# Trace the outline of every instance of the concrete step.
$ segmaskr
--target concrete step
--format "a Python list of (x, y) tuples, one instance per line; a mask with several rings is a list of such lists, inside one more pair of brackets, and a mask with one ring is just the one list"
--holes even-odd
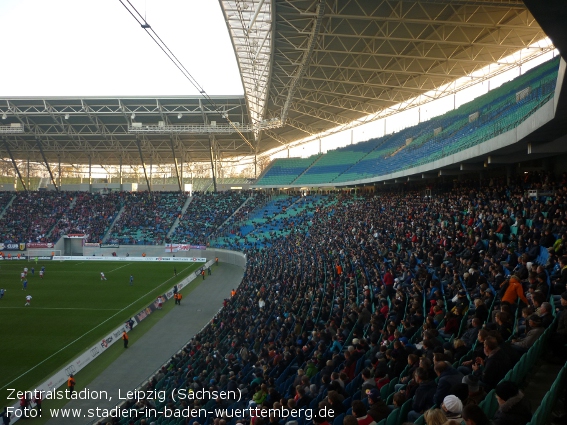
[(178, 217), (177, 217), (168, 233), (167, 232), (166, 238), (170, 238), (179, 224), (179, 217), (182, 217), (185, 213), (193, 199), (194, 198), (190, 196), (188, 197), (187, 197), (186, 201)]
[[(533, 414), (536, 410), (541, 403), (545, 395), (550, 389), (553, 383), (557, 377), (561, 369), (561, 365), (553, 364), (540, 359), (532, 369), (524, 382), (522, 390), (525, 396), (530, 402)], [(562, 411), (558, 412), (553, 411), (558, 415), (562, 413)]]

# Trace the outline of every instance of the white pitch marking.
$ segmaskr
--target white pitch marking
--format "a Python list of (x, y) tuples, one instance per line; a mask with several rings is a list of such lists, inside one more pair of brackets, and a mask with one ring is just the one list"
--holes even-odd
[[(113, 309), (91, 308), (69, 308), (59, 307), (61, 308), (53, 307), (33, 307), (33, 311), (38, 309), (43, 310), (74, 310), (95, 311), (119, 311), (119, 309)], [(12, 306), (8, 307), (0, 307), (3, 309), (24, 309), (29, 310), (28, 308), (24, 307), (19, 307)]]

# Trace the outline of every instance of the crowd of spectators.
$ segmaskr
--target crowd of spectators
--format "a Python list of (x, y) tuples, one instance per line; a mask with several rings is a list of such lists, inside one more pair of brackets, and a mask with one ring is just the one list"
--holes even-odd
[[(188, 196), (177, 192), (119, 192), (99, 193), (42, 191), (34, 192), (0, 193), (0, 207), (4, 212), (0, 219), (0, 239), (6, 243), (35, 242), (55, 242), (62, 236), (69, 233), (78, 233), (87, 235), (86, 242), (101, 242), (108, 231), (111, 230), (107, 243), (156, 245), (171, 241), (165, 237), (174, 225), (176, 218), (181, 219), (172, 238), (174, 242), (179, 242), (206, 245), (213, 232), (228, 218), (251, 196), (250, 204), (238, 212), (231, 222), (232, 227), (235, 222), (243, 219), (258, 205), (264, 204), (266, 195), (257, 192), (253, 197), (251, 192), (195, 193), (193, 200), (183, 217), (181, 213)], [(117, 221), (113, 223), (122, 207), (122, 213)], [(7, 206), (13, 197), (12, 204)]]
[(327, 205), (334, 198), (315, 195), (306, 195), (299, 192), (286, 195), (270, 195), (265, 199), (266, 203), (258, 205), (247, 214), (247, 219), (232, 224), (226, 228), (221, 237), (211, 244), (238, 250), (247, 249), (253, 247), (259, 248), (270, 245), (272, 240), (296, 226), (303, 226), (320, 206)]
[(92, 194), (87, 192), (79, 192), (74, 195), (74, 201), (71, 205), (70, 209), (64, 212), (51, 233), (51, 240), (56, 241), (63, 235), (71, 233), (87, 235), (85, 239), (86, 242), (101, 242), (121, 207), (121, 202), (123, 202), (123, 194), (119, 192), (99, 193)]
[(229, 218), (251, 195), (251, 191), (242, 191), (230, 192), (210, 193), (193, 192), (193, 198), (186, 211), (179, 220), (179, 224), (171, 236), (171, 242), (189, 243), (195, 245), (206, 245), (211, 234)]
[(66, 192), (45, 191), (41, 192), (16, 192), (13, 201), (0, 218), (0, 237), (3, 242), (13, 243), (26, 242), (52, 242), (47, 238), (49, 233), (63, 214), (69, 207), (75, 194), (74, 192)]
[[(567, 259), (564, 244), (567, 221), (567, 181), (555, 182), (551, 175), (533, 175), (507, 183), (502, 179), (492, 179), (479, 189), (478, 183), (459, 182), (456, 188), (425, 198), (423, 192), (351, 194), (344, 192), (327, 195), (319, 206), (304, 209), (299, 215), (307, 217), (285, 233), (275, 235), (269, 246), (244, 248), (248, 261), (242, 283), (207, 327), (195, 337), (150, 381), (149, 389), (241, 389), (247, 405), (268, 408), (332, 407), (334, 414), (313, 419), (313, 423), (370, 424), (385, 419), (391, 408), (404, 407), (410, 422), (427, 413), (428, 424), (473, 418), (481, 423), (489, 421), (478, 406), (490, 390), (494, 389), (499, 407), (493, 419), (495, 424), (526, 424), (531, 418), (531, 409), (516, 384), (503, 379), (529, 347), (535, 343), (545, 327), (553, 326), (553, 306), (566, 306)], [(174, 401), (169, 399), (157, 407), (243, 407), (233, 400)], [(255, 415), (238, 420), (258, 424), (310, 423), (304, 416), (263, 418)], [(552, 333), (551, 346), (561, 348), (567, 334), (567, 312), (559, 312), (559, 327)], [(554, 191), (549, 197), (527, 198), (526, 189), (532, 187)], [(223, 418), (186, 418), (186, 423), (218, 423)], [(558, 348), (552, 354), (564, 355)]]
[(211, 236), (211, 238), (215, 238), (228, 235), (233, 235), (238, 233), (241, 225), (248, 220), (249, 220), (256, 210), (262, 208), (271, 197), (269, 193), (263, 191), (259, 191), (251, 194), (251, 195), (247, 202), (232, 215), (229, 218), (222, 226), (216, 229)]
[(110, 242), (124, 244), (158, 245), (165, 243), (167, 234), (180, 214), (188, 195), (177, 192), (132, 192), (130, 193), (122, 194), (124, 209), (121, 215), (113, 226), (111, 231)]

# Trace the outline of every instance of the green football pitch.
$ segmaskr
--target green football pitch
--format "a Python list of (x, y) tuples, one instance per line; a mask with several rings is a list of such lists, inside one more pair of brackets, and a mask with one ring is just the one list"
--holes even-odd
[[(200, 267), (203, 263), (101, 262), (71, 261), (60, 262), (42, 261), (38, 263), (19, 261), (2, 261), (0, 265), (0, 288), (6, 289), (5, 295), (0, 301), (0, 393), (5, 393), (4, 388), (29, 389), (42, 382), (69, 362), (151, 303), (155, 299)], [(20, 275), (24, 267), (29, 267), (27, 289), (23, 290)], [(27, 294), (32, 295), (31, 306), (25, 306)], [(45, 265), (44, 279), (40, 278), (39, 271)], [(107, 280), (101, 281), (100, 272), (105, 274)], [(129, 285), (131, 274), (134, 278), (133, 285)], [(178, 275), (174, 277), (174, 266)], [(30, 273), (33, 266), (36, 273)]]

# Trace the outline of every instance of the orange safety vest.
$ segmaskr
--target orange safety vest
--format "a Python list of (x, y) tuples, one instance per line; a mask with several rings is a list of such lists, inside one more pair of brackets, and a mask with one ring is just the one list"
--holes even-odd
[(124, 331), (122, 335), (122, 339), (124, 340), (128, 340), (129, 339), (128, 334)]
[(75, 381), (73, 377), (69, 377), (67, 382), (67, 386), (70, 387), (75, 386)]

